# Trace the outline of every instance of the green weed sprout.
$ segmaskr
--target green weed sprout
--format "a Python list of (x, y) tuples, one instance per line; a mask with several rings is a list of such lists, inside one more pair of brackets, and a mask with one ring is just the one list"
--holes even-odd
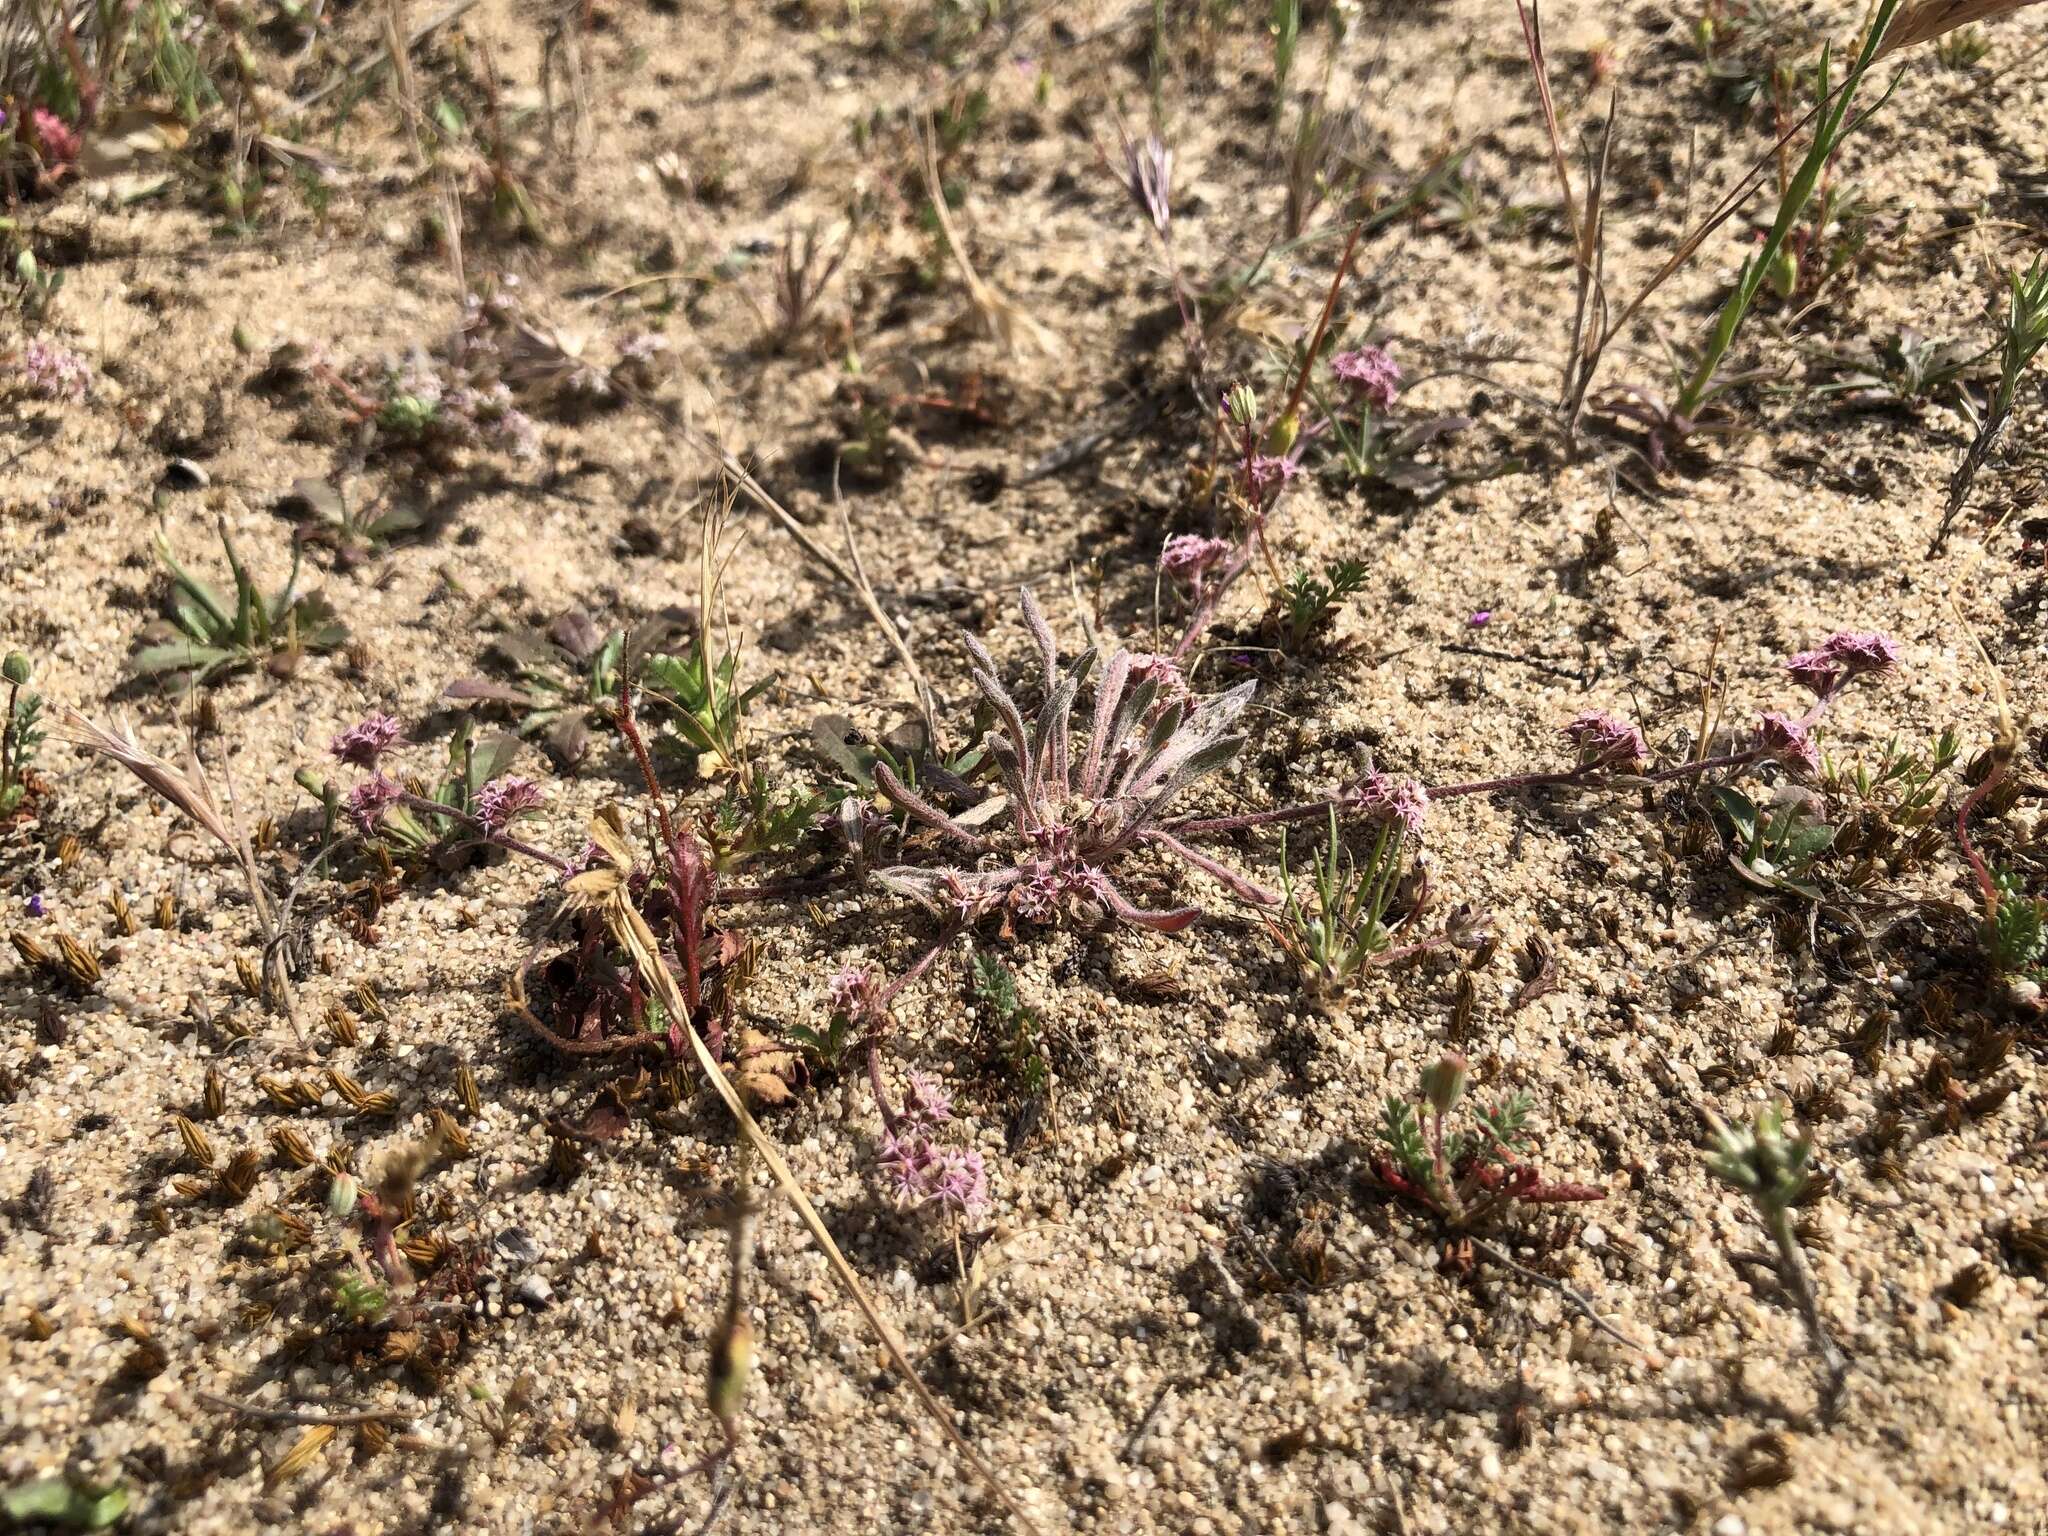
[(1798, 1302), (1810, 1337), (1827, 1373), (1829, 1401), (1838, 1396), (1850, 1365), (1828, 1331), (1790, 1213), (1806, 1194), (1813, 1176), (1813, 1146), (1809, 1135), (1788, 1133), (1782, 1109), (1774, 1105), (1759, 1109), (1750, 1124), (1733, 1126), (1708, 1113), (1712, 1143), (1706, 1159), (1707, 1170), (1717, 1179), (1750, 1198), (1775, 1246), (1779, 1274)]
[(232, 600), (179, 564), (161, 533), (155, 540), (157, 555), (172, 576), (171, 617), (167, 626), (169, 637), (152, 641), (150, 631), (129, 664), (136, 675), (148, 677), (188, 674), (200, 685), (226, 673), (261, 663), (274, 677), (289, 677), (304, 653), (334, 651), (348, 640), (348, 630), (324, 596), (297, 592), (300, 552), (295, 542), (290, 575), (276, 595), (265, 597), (242, 562), (224, 521), (219, 533), (235, 587)]
[(38, 693), (22, 691), (31, 679), (33, 666), (28, 656), (18, 651), (7, 653), (4, 662), (4, 679), (7, 691), (6, 712), (0, 720), (0, 818), (12, 814), (21, 804), (27, 795), (26, 773), (45, 737), (40, 727), (42, 700)]
[(1817, 94), (1823, 105), (1811, 146), (1782, 193), (1776, 219), (1762, 244), (1744, 263), (1735, 286), (1724, 303), (1695, 368), (1677, 397), (1673, 414), (1682, 421), (1696, 421), (1700, 409), (1714, 393), (1717, 375), (1758, 293), (1812, 197), (1821, 174), (1844, 140), (1885, 103), (1891, 88), (1872, 107), (1851, 119), (1850, 109), (1902, 0), (1883, 0), (1854, 63), (1836, 94), (1830, 92), (1831, 45), (1823, 47), (1818, 69)]

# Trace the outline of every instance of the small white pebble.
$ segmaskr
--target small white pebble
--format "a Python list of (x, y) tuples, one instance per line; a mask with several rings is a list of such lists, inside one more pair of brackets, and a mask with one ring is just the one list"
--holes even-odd
[(1581, 1231), (1581, 1241), (1586, 1248), (1598, 1250), (1606, 1245), (1607, 1237), (1604, 1228), (1597, 1224), (1589, 1224)]
[(1746, 1523), (1740, 1515), (1731, 1513), (1723, 1516), (1716, 1521), (1712, 1529), (1713, 1536), (1746, 1536), (1747, 1528)]

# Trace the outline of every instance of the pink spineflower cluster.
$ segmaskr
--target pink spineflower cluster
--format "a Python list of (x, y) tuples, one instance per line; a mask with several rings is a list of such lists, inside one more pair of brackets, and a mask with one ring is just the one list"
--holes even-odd
[(1813, 738), (1810, 723), (1772, 710), (1761, 715), (1756, 729), (1754, 747), (1756, 751), (1790, 769), (1809, 776), (1818, 773), (1821, 766), (1819, 749)]
[(987, 1172), (979, 1151), (941, 1146), (934, 1140), (933, 1131), (951, 1119), (950, 1100), (936, 1080), (923, 1073), (911, 1072), (902, 1109), (882, 1136), (877, 1162), (894, 1187), (899, 1204), (909, 1208), (937, 1204), (962, 1216), (974, 1216), (989, 1204)]
[(1174, 536), (1165, 541), (1158, 564), (1162, 572), (1197, 593), (1201, 591), (1206, 574), (1210, 569), (1228, 559), (1233, 547), (1228, 540), (1189, 533)]
[(1353, 797), (1358, 809), (1368, 820), (1387, 825), (1396, 825), (1409, 836), (1420, 837), (1429, 811), (1429, 799), (1426, 787), (1415, 779), (1399, 780), (1376, 771), (1368, 771), (1353, 788)]
[(1385, 414), (1395, 403), (1402, 378), (1402, 370), (1390, 355), (1381, 347), (1366, 345), (1354, 350), (1337, 353), (1330, 362), (1333, 375), (1376, 414)]
[(477, 796), (475, 816), (478, 822), (491, 834), (502, 834), (516, 818), (538, 811), (545, 802), (541, 787), (529, 779), (516, 775), (506, 775), (486, 783)]
[(1276, 455), (1254, 453), (1246, 456), (1241, 470), (1248, 499), (1258, 506), (1263, 506), (1274, 498), (1299, 472), (1299, 464), (1292, 455)]
[(399, 784), (382, 773), (378, 773), (355, 786), (344, 801), (346, 812), (365, 836), (374, 835), (385, 814), (405, 793)]
[(1816, 648), (1796, 654), (1784, 664), (1795, 680), (1823, 699), (1829, 698), (1860, 675), (1883, 676), (1896, 670), (1901, 655), (1895, 642), (1881, 633), (1843, 630), (1830, 635)]
[(1630, 771), (1640, 769), (1648, 759), (1649, 749), (1644, 733), (1631, 722), (1608, 711), (1593, 709), (1582, 712), (1560, 730), (1574, 748), (1581, 767), (1604, 767)]
[(827, 983), (831, 1012), (864, 1029), (871, 1028), (887, 1020), (880, 979), (872, 967), (842, 967)]
[(79, 354), (61, 346), (40, 340), (31, 340), (25, 349), (22, 365), (23, 378), (32, 391), (46, 399), (55, 400), (82, 401), (89, 392), (93, 371), (91, 365)]
[(29, 113), (33, 139), (46, 171), (53, 173), (60, 171), (76, 161), (82, 149), (82, 136), (55, 113), (44, 107), (36, 107)]
[(382, 713), (372, 713), (356, 724), (349, 727), (331, 739), (329, 751), (338, 761), (363, 768), (375, 768), (382, 754), (398, 740), (402, 729), (400, 722), (393, 716)]

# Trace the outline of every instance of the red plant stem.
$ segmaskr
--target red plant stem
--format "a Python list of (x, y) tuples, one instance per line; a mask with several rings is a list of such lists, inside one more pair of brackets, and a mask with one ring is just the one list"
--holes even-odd
[(901, 976), (883, 989), (878, 1004), (880, 1017), (868, 1031), (863, 1042), (866, 1068), (872, 1093), (886, 1132), (894, 1136), (901, 1118), (890, 1104), (881, 1074), (880, 1049), (885, 1027), (889, 1021), (888, 1010), (898, 994), (927, 971), (948, 950), (965, 926), (956, 922)]
[(701, 852), (692, 841), (687, 845), (678, 833), (655, 775), (653, 764), (632, 707), (630, 680), (620, 677), (618, 726), (633, 752), (656, 815), (668, 857), (667, 883), (676, 905), (678, 948), (685, 965), (685, 998), (693, 1013), (702, 1005), (700, 952), (706, 877)]
[(1984, 779), (1963, 799), (1956, 812), (1955, 829), (1959, 847), (1971, 868), (1985, 906), (1987, 921), (1996, 920), (2000, 899), (1996, 883), (1986, 862), (1975, 846), (1968, 832), (1968, 823), (1976, 808), (2004, 776), (2007, 760), (1994, 754), (1992, 766)]

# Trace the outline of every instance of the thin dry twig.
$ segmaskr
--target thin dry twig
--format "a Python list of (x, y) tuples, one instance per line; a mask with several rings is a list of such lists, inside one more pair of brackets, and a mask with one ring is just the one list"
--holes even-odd
[(201, 1402), (240, 1417), (272, 1423), (313, 1426), (343, 1426), (370, 1423), (405, 1422), (420, 1417), (424, 1410), (345, 1408), (334, 1411), (286, 1407), (272, 1407), (201, 1390), (196, 1395)]
[(1566, 1283), (1543, 1274), (1518, 1262), (1502, 1248), (1487, 1239), (1472, 1237), (1470, 1241), (1474, 1249), (1522, 1278), (1533, 1281), (1555, 1292), (1583, 1318), (1605, 1335), (1642, 1356), (1652, 1370), (1662, 1370), (1666, 1362), (1664, 1356), (1654, 1348), (1635, 1339), (1602, 1316), (1588, 1297)]
[(835, 460), (833, 480), (834, 497), (838, 508), (857, 595), (910, 677), (918, 710), (924, 722), (931, 747), (943, 757), (947, 754), (947, 739), (937, 710), (935, 696), (927, 678), (899, 628), (884, 612), (862, 563), (846, 503), (840, 491), (838, 464)]

